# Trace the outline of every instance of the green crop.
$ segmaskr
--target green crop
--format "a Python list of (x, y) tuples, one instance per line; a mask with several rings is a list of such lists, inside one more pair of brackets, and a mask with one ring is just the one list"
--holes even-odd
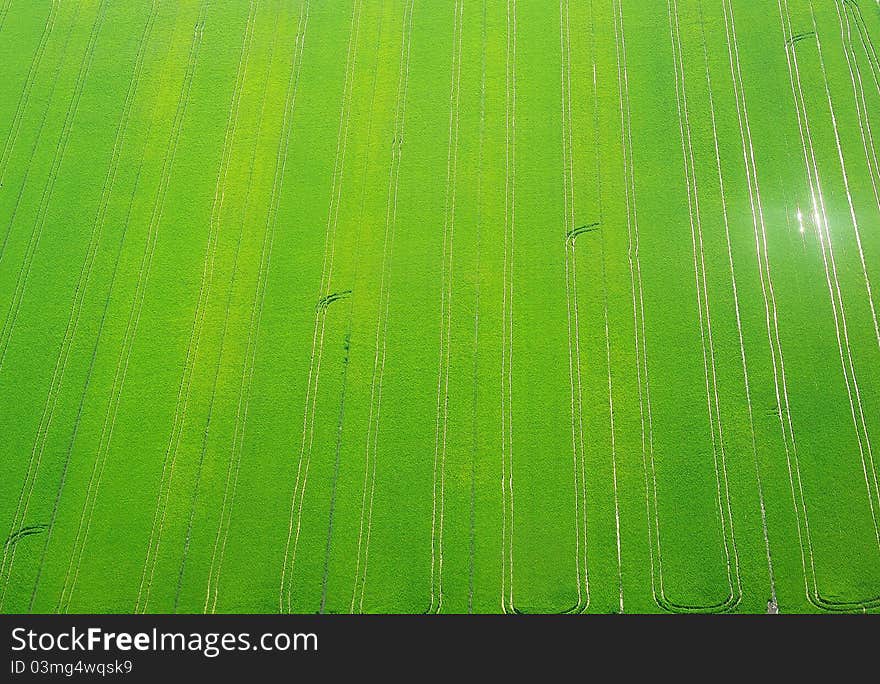
[(4, 612), (876, 612), (880, 607), (880, 300), (880, 56), (880, 12), (868, 0), (336, 0), (140, 0), (0, 0), (0, 534), (0, 609)]

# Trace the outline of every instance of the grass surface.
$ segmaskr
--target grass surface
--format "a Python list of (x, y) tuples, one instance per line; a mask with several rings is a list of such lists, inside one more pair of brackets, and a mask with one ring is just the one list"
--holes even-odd
[(0, 609), (4, 612), (751, 612), (870, 611), (880, 609), (880, 327), (880, 160), (880, 9), (870, 0), (439, 0), (141, 0), (1, 0), (0, 5), (0, 453)]

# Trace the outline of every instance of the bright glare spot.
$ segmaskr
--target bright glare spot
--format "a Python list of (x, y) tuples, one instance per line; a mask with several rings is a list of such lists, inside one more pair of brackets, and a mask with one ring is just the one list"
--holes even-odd
[(803, 221), (803, 213), (798, 207), (796, 215), (799, 226), (799, 231), (801, 234), (805, 233), (805, 229)]

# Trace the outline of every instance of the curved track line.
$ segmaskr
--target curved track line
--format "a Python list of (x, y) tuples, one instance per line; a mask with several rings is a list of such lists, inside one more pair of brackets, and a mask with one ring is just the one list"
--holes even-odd
[[(876, 472), (860, 397), (849, 340), (846, 318), (831, 237), (821, 180), (801, 78), (797, 54), (793, 46), (786, 49), (790, 84), (795, 106), (802, 149), (814, 216), (821, 247), (825, 274), (830, 297), (839, 353), (866, 485), (874, 530), (880, 548), (880, 531), (875, 506), (880, 505), (876, 483)], [(813, 552), (813, 543), (790, 412), (786, 416), (791, 443), (791, 449), (798, 487), (792, 489), (801, 540), (808, 600), (819, 608), (831, 611), (843, 611), (872, 608), (880, 604), (880, 594), (861, 601), (835, 601), (822, 596), (818, 585)], [(810, 14), (833, 127), (836, 123), (824, 68), (820, 39), (816, 30), (815, 15), (810, 1)], [(791, 15), (787, 0), (777, 0), (783, 37), (792, 36)], [(873, 494), (868, 471), (870, 467), (875, 486)], [(786, 374), (782, 370), (783, 383)]]
[[(27, 73), (24, 87), (18, 101), (9, 132), (7, 135), (0, 161), (0, 187), (6, 179), (6, 173), (12, 151), (19, 134), (23, 117), (36, 77), (36, 73), (42, 61), (48, 40), (54, 29), (56, 22), (58, 10), (61, 5), (60, 0), (53, 0), (42, 33)], [(11, 0), (8, 0), (6, 7), (0, 18), (0, 29), (1, 31)]]
[[(120, 162), (122, 148), (125, 142), (134, 98), (139, 86), (145, 54), (145, 47), (150, 37), (158, 10), (158, 0), (154, 0), (140, 40), (133, 73), (129, 82), (123, 106), (123, 112), (117, 128), (108, 171), (103, 184), (100, 203), (93, 224), (86, 256), (74, 292), (74, 298), (61, 346), (54, 367), (49, 389), (35, 437), (25, 480), (22, 486), (12, 528), (22, 525), (26, 517), (54, 417), (60, 392), (85, 300), (85, 293), (89, 283), (105, 227), (108, 207)], [(5, 597), (6, 583), (4, 579), (11, 570), (14, 559), (14, 548), (8, 560), (5, 550), (0, 568), (0, 582), (4, 583), (3, 591), (0, 595), (0, 610)]]
[[(22, 301), (24, 297), (34, 257), (39, 245), (46, 222), (50, 201), (59, 172), (64, 159), (74, 122), (79, 109), (80, 100), (93, 62), (97, 38), (104, 21), (108, 0), (102, 0), (91, 28), (85, 52), (80, 63), (71, 98), (65, 113), (60, 136), (56, 146), (48, 176), (39, 200), (34, 224), (25, 251), (23, 262), (20, 268), (9, 309), (6, 314), (0, 334), (0, 370), (2, 370), (11, 337), (14, 331)], [(32, 151), (31, 158), (15, 203), (3, 244), (0, 248), (0, 261), (4, 255), (4, 250), (20, 206), (39, 139), (39, 135), (46, 120), (49, 108), (47, 104)], [(52, 93), (57, 85), (57, 76), (61, 69), (60, 64), (53, 80)]]
[(242, 46), (240, 51), (235, 83), (224, 135), (224, 141), (212, 205), (209, 233), (198, 300), (191, 329), (181, 381), (179, 385), (169, 440), (165, 451), (156, 508), (153, 516), (149, 540), (134, 610), (135, 613), (146, 612), (159, 553), (159, 548), (164, 527), (174, 470), (186, 419), (194, 372), (199, 350), (208, 304), (212, 290), (214, 265), (219, 239), (228, 174), (238, 121), (244, 81), (247, 75), (258, 2), (251, 0)]
[(440, 331), (433, 473), (431, 541), (431, 591), (428, 612), (437, 613), (442, 612), (443, 590), (442, 582), (443, 562), (443, 539), (445, 508), (445, 470), (449, 413), (449, 379), (451, 336), (453, 281), (453, 244), (455, 223), (460, 109), (462, 39), (464, 0), (456, 0), (453, 10), (453, 39), (452, 72), (449, 99), (450, 103), (443, 241), (443, 253), (441, 263), (441, 288)]
[(504, 241), (502, 316), (501, 403), (502, 459), (502, 559), (501, 608), (504, 613), (515, 613), (513, 597), (513, 484), (512, 461), (512, 385), (513, 291), (512, 262), (515, 213), (516, 162), (515, 158), (516, 76), (516, 0), (508, 0), (506, 8), (505, 99), (505, 218)]
[(746, 401), (753, 460), (755, 471), (762, 525), (762, 531), (768, 567), (768, 573), (771, 591), (768, 606), (777, 606), (776, 583), (767, 524), (764, 489), (760, 471), (747, 359), (746, 355), (739, 300), (739, 293), (735, 271), (731, 238), (729, 216), (721, 158), (716, 113), (716, 108), (709, 62), (709, 53), (706, 35), (702, 0), (699, 2), (700, 25), (710, 116), (712, 127), (715, 164), (719, 183), (719, 189), (728, 260), (741, 361), (743, 371), (744, 393)]
[(79, 571), (109, 450), (134, 339), (138, 326), (161, 221), (171, 173), (173, 167), (203, 37), (204, 20), (210, 0), (203, 0), (194, 29), (185, 75), (178, 101), (162, 172), (149, 225), (147, 240), (136, 287), (135, 297), (130, 313), (115, 373), (110, 399), (101, 432), (101, 436), (81, 515), (56, 612), (63, 612), (68, 609), (78, 578)]
[(240, 470), (244, 437), (251, 393), (251, 385), (256, 359), (258, 337), (265, 298), (266, 284), (269, 270), (283, 182), (287, 162), (290, 138), (309, 16), (310, 0), (305, 0), (300, 13), (297, 34), (294, 44), (290, 78), (288, 82), (283, 121), (276, 158), (275, 171), (261, 254), (260, 270), (251, 310), (251, 315), (235, 419), (232, 448), (228, 465), (219, 522), (212, 553), (204, 607), (204, 613), (215, 613), (219, 594), (219, 585), (231, 521)]
[[(317, 396), (323, 350), (326, 315), (326, 307), (318, 306), (316, 311), (303, 420), (303, 434), (291, 502), (288, 530), (280, 579), (279, 598), (279, 612), (291, 612), (292, 571), (295, 563), (301, 526), (301, 514), (310, 463), (314, 434), (314, 421), (317, 405)], [(331, 183), (319, 295), (319, 302), (326, 297), (331, 284), (338, 224), (342, 195), (348, 137), (351, 115), (359, 33), (363, 2), (356, 0), (353, 6), (344, 80), (334, 168)]]
[(410, 51), (412, 39), (412, 21), (414, 10), (414, 0), (408, 0), (404, 12), (399, 68), (393, 145), (386, 202), (386, 211), (381, 280), (375, 343), (375, 352), (370, 391), (370, 407), (365, 458), (364, 484), (359, 528), (357, 560), (355, 570), (355, 580), (349, 612), (363, 612), (372, 525), (372, 518), (376, 479), (376, 472), (382, 392), (387, 346), (387, 334), (391, 293), (391, 270), (397, 215), (399, 180), (406, 116), (406, 109), (410, 67)]

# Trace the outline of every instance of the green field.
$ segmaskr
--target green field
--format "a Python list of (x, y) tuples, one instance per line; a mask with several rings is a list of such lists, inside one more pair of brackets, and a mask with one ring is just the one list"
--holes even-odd
[(540, 612), (880, 612), (880, 216), (880, 4), (866, 0), (0, 0), (0, 612)]

